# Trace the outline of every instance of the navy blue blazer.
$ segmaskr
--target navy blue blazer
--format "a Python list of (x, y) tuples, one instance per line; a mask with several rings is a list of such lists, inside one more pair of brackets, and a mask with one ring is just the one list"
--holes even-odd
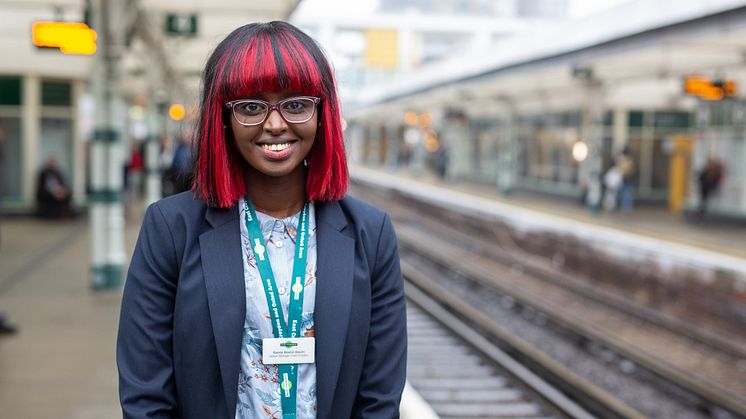
[[(122, 302), (117, 348), (121, 403), (125, 418), (235, 419), (242, 334), (246, 311), (238, 210), (210, 208), (187, 192), (157, 202), (148, 207), (129, 269)], [(340, 201), (316, 203), (317, 247), (317, 286), (314, 319), (315, 323), (318, 419), (359, 418), (399, 418), (398, 410), (406, 373), (406, 333), (405, 302), (395, 234), (389, 216), (382, 211), (353, 198), (347, 197)]]

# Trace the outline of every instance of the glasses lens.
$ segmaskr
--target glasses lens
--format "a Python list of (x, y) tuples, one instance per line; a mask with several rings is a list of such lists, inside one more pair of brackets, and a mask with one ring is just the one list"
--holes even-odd
[(258, 124), (263, 121), (267, 111), (267, 107), (265, 103), (254, 101), (245, 101), (234, 104), (233, 111), (238, 121), (243, 124)]
[(315, 107), (315, 103), (312, 99), (304, 98), (291, 98), (281, 103), (280, 110), (283, 116), (288, 122), (297, 123), (307, 122), (313, 115)]

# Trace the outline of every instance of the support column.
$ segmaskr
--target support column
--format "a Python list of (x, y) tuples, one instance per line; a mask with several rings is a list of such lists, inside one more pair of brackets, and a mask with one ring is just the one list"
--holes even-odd
[(72, 194), (72, 200), (75, 206), (81, 206), (85, 205), (86, 199), (86, 171), (89, 170), (86, 163), (85, 150), (85, 140), (82, 133), (80, 118), (77, 118), (80, 107), (80, 98), (84, 95), (85, 83), (81, 80), (75, 80), (72, 84), (72, 95), (76, 116), (73, 121), (72, 152)]
[(397, 52), (398, 70), (406, 72), (412, 70), (415, 61), (419, 61), (419, 50), (415, 45), (415, 35), (413, 29), (407, 25), (403, 27), (399, 27), (397, 33), (398, 38)]
[(401, 139), (399, 137), (399, 124), (389, 123), (385, 125), (386, 135), (386, 149), (385, 166), (391, 170), (396, 170), (398, 166)]
[(379, 160), (381, 145), (382, 140), (383, 142), (382, 129), (380, 124), (375, 121), (369, 129), (369, 134), (366, 165), (376, 167), (382, 163)]
[(603, 88), (600, 82), (593, 81), (588, 85), (589, 98), (586, 109), (583, 113), (582, 136), (587, 146), (587, 157), (580, 165), (580, 179), (584, 179), (587, 187), (585, 201), (588, 210), (593, 214), (597, 214), (601, 207), (602, 194), (603, 160), (602, 148), (603, 144), (603, 117), (605, 108)]
[(121, 44), (120, 27), (116, 25), (116, 17), (121, 15), (122, 10), (116, 10), (119, 2), (107, 0), (94, 0), (93, 5), (95, 27), (98, 33), (96, 61), (92, 77), (92, 83), (96, 105), (96, 125), (91, 146), (91, 157), (92, 169), (91, 184), (92, 188), (90, 200), (92, 245), (91, 252), (91, 285), (94, 290), (117, 288), (122, 284), (124, 258), (124, 218), (122, 202), (123, 170), (124, 156), (121, 141), (121, 127), (116, 126), (116, 121), (124, 121), (123, 115), (117, 115), (117, 110), (122, 110), (119, 88), (119, 67)]
[(444, 123), (442, 136), (448, 155), (448, 164), (446, 172), (446, 178), (450, 181), (462, 180), (468, 177), (472, 167), (473, 144), (468, 131), (468, 120), (466, 115), (462, 109), (454, 109), (447, 112), (443, 122)]
[(519, 163), (518, 164), (519, 144), (517, 139), (516, 120), (516, 114), (514, 104), (511, 99), (503, 99), (504, 110), (503, 119), (504, 123), (502, 127), (498, 152), (498, 172), (497, 185), (500, 192), (504, 195), (510, 194), (516, 186), (517, 182)]
[(22, 131), (21, 135), (22, 141), (21, 147), (22, 165), (22, 190), (23, 202), (32, 208), (36, 205), (35, 188), (40, 167), (39, 161), (43, 156), (39, 156), (40, 150), (41, 101), (41, 84), (38, 76), (28, 75), (23, 78), (22, 99)]
[(355, 121), (349, 123), (347, 128), (348, 136), (348, 153), (352, 162), (356, 164), (360, 164), (364, 162), (364, 152), (363, 154), (366, 127), (364, 126), (362, 122)]
[(159, 120), (161, 116), (158, 112), (158, 107), (152, 104), (148, 108), (147, 116), (148, 118), (148, 130), (149, 134), (145, 146), (145, 165), (146, 177), (145, 181), (146, 191), (146, 206), (160, 199), (163, 193), (162, 189), (160, 165), (160, 137), (165, 134), (160, 128), (162, 125)]

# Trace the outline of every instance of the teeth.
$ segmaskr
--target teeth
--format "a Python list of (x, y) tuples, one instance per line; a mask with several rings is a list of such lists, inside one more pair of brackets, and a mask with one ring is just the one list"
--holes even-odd
[(289, 147), (291, 143), (284, 143), (280, 144), (262, 144), (261, 147), (267, 150), (276, 151), (281, 151)]

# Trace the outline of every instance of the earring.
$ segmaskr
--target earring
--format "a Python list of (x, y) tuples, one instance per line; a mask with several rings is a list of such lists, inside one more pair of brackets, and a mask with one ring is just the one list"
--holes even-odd
[(305, 167), (308, 167), (308, 164), (307, 159), (304, 158), (303, 163)]

